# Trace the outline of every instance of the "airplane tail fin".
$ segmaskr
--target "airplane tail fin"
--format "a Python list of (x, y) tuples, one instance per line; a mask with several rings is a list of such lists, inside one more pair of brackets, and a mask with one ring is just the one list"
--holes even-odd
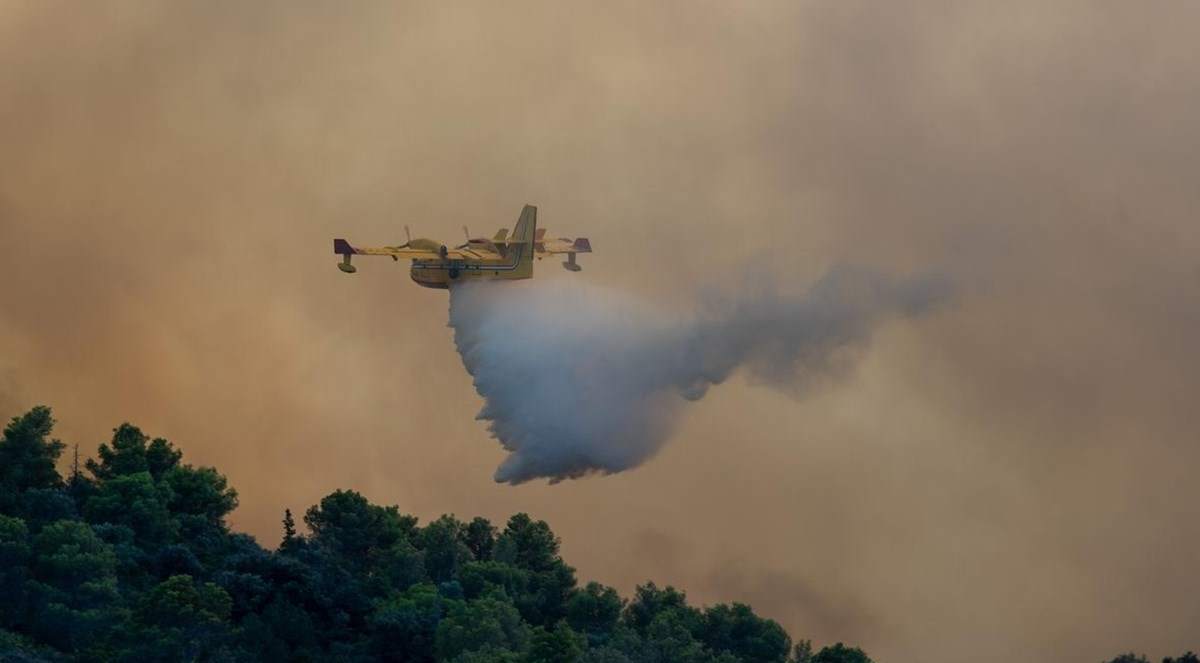
[(536, 206), (530, 205), (525, 205), (513, 231), (509, 237), (509, 243), (519, 243), (524, 244), (533, 242), (537, 231), (536, 224), (537, 210)]
[(509, 236), (508, 241), (509, 251), (519, 251), (519, 261), (531, 265), (534, 255), (534, 243), (537, 232), (536, 222), (537, 212), (537, 206), (525, 205), (513, 231)]

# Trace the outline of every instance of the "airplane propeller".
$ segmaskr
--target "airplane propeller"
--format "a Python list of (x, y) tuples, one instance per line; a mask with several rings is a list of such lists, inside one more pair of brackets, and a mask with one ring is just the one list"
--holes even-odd
[[(412, 240), (410, 230), (407, 224), (404, 226), (406, 237), (406, 241), (404, 244), (387, 248), (402, 249), (407, 248), (411, 248), (411, 244)], [(390, 257), (392, 257), (394, 261), (398, 261), (400, 259), (394, 255)]]
[(466, 241), (467, 242), (454, 248), (461, 249), (468, 248), (471, 240), (468, 228), (465, 224), (462, 227)]

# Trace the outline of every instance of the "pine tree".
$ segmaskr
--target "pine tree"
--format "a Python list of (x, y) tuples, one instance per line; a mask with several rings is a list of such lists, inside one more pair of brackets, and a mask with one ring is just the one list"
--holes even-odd
[(283, 520), (284, 532), (284, 536), (280, 548), (285, 550), (294, 544), (296, 537), (296, 530), (294, 518), (290, 509), (285, 509), (285, 516)]

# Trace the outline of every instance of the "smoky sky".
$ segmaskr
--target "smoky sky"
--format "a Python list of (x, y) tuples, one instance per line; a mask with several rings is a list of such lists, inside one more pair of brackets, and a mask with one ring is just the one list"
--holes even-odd
[[(1200, 155), (1200, 6), (1190, 2), (615, 2), (591, 7), (558, 3), (129, 2), (98, 4), (19, 1), (0, 4), (0, 404), (10, 413), (43, 402), (55, 407), (58, 437), (88, 453), (126, 419), (181, 446), (189, 462), (217, 466), (241, 492), (234, 524), (273, 546), (284, 508), (302, 509), (340, 487), (429, 519), (446, 512), (502, 519), (519, 510), (549, 521), (581, 576), (629, 590), (646, 579), (682, 587), (696, 603), (741, 600), (782, 621), (794, 637), (861, 644), (876, 660), (1101, 660), (1132, 649), (1156, 658), (1197, 646), (1200, 539), (1196, 394), (1200, 393), (1198, 224)], [(526, 202), (555, 236), (589, 236), (595, 248), (579, 275), (539, 262), (535, 288), (597, 288), (675, 321), (748, 280), (792, 302), (837, 265), (853, 264), (902, 279), (936, 269), (957, 275), (953, 305), (876, 318), (832, 379), (798, 396), (755, 369), (734, 371), (675, 420), (671, 439), (637, 469), (577, 481), (494, 484), (493, 473), (508, 455), (474, 415), (485, 406), (457, 352), (445, 293), (416, 288), (401, 265), (365, 260), (353, 277), (337, 271), (328, 240), (396, 244), (408, 223), (416, 235), (455, 241), (465, 223), (478, 235), (511, 226)], [(645, 531), (660, 532), (671, 554), (649, 554)]]

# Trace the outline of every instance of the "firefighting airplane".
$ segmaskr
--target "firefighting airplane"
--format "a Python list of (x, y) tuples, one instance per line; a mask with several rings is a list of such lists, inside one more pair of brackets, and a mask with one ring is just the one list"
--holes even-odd
[(576, 262), (576, 254), (593, 252), (588, 239), (544, 238), (545, 230), (536, 228), (537, 207), (526, 204), (510, 236), (507, 229), (500, 229), (492, 239), (471, 238), (464, 227), (468, 242), (452, 249), (436, 241), (424, 238), (412, 239), (406, 225), (405, 230), (408, 240), (404, 245), (362, 248), (353, 246), (344, 239), (334, 239), (334, 252), (343, 258), (337, 267), (347, 273), (355, 273), (358, 269), (351, 264), (351, 255), (389, 255), (395, 262), (402, 258), (411, 259), (411, 279), (423, 287), (446, 289), (457, 283), (480, 280), (527, 279), (533, 277), (533, 259), (555, 254), (567, 254), (568, 260), (562, 263), (567, 270), (578, 272), (582, 269)]

